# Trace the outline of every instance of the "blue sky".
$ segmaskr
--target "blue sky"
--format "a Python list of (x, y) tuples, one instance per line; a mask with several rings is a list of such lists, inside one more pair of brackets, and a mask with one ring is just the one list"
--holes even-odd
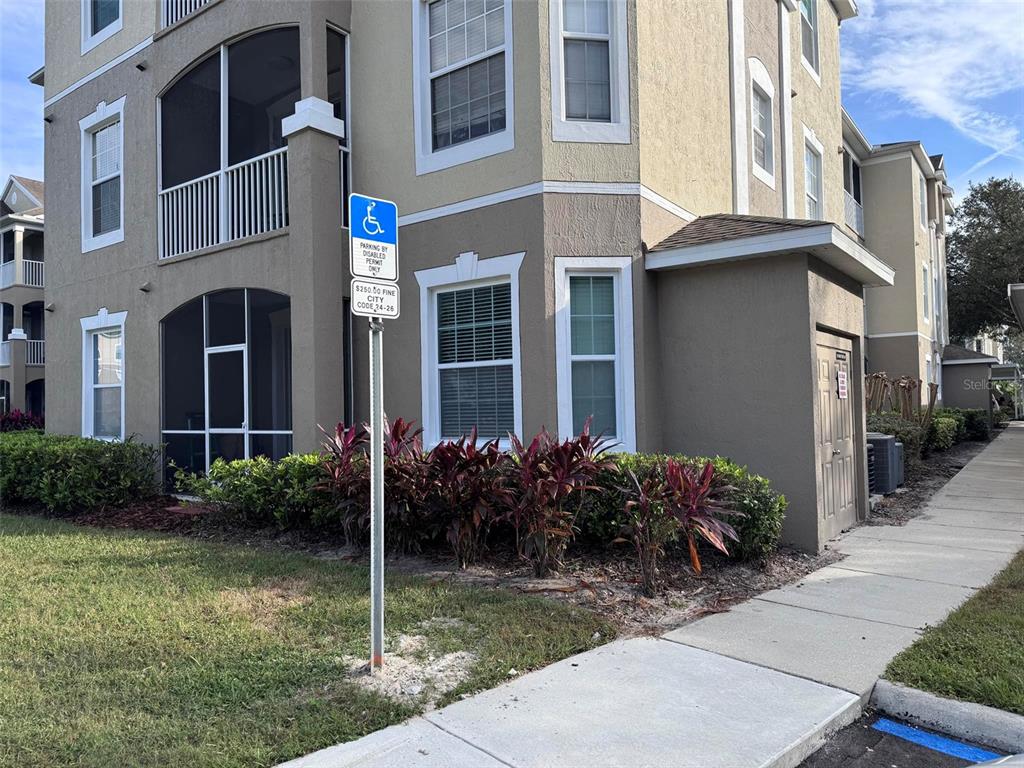
[[(966, 192), (967, 181), (1009, 175), (1024, 179), (1024, 0), (859, 0), (860, 16), (842, 24), (843, 89), (845, 105), (870, 141), (877, 143), (920, 138), (930, 154), (945, 153), (948, 177), (960, 196)], [(43, 0), (0, 0), (0, 163), (0, 180), (11, 173), (42, 178), (42, 89), (27, 83), (26, 76), (43, 64)], [(712, 0), (676, 0), (680, 2), (708, 2)]]

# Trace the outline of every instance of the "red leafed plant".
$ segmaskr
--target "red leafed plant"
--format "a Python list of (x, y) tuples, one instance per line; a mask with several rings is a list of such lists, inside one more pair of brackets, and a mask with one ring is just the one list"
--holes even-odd
[(449, 518), (446, 536), (462, 568), (474, 562), (485, 546), (487, 534), (499, 511), (508, 505), (511, 495), (506, 485), (506, 479), (500, 470), (507, 456), (499, 449), (497, 440), (491, 440), (478, 447), (475, 427), (469, 436), (440, 443), (431, 450), (429, 457), (431, 481), (434, 500), (438, 507), (438, 518)]
[(741, 514), (726, 507), (722, 500), (732, 488), (715, 482), (715, 469), (713, 463), (708, 460), (700, 471), (695, 467), (669, 459), (666, 466), (664, 502), (668, 513), (674, 517), (687, 541), (691, 563), (698, 576), (702, 569), (695, 538), (699, 536), (727, 555), (726, 539), (739, 540), (736, 532), (732, 526), (716, 517)]
[(369, 435), (363, 426), (345, 425), (339, 421), (332, 435), (320, 426), (325, 438), (322, 443), (322, 466), (326, 476), (319, 485), (320, 489), (330, 493), (334, 504), (332, 511), (348, 544), (359, 543), (368, 529), (369, 511), (369, 487), (368, 464), (365, 449)]
[(43, 417), (30, 412), (24, 412), (18, 409), (15, 409), (7, 413), (0, 413), (0, 432), (17, 431), (33, 429), (44, 429), (44, 421)]
[(436, 537), (438, 525), (430, 516), (431, 485), (429, 467), (429, 455), (424, 452), (422, 446), (422, 429), (414, 427), (414, 422), (399, 418), (389, 423), (385, 417), (384, 450), (384, 482), (385, 536), (389, 546), (403, 552), (417, 552), (421, 550), (423, 543)]
[(678, 535), (678, 524), (675, 518), (667, 513), (663, 502), (664, 492), (664, 479), (655, 472), (649, 472), (641, 482), (631, 469), (628, 474), (635, 488), (626, 490), (635, 493), (636, 498), (628, 500), (625, 505), (628, 518), (629, 539), (617, 538), (613, 543), (631, 540), (635, 548), (641, 572), (642, 591), (649, 596), (656, 594), (658, 561), (664, 553), (666, 544)]
[(514, 490), (509, 518), (515, 530), (519, 553), (531, 561), (536, 576), (544, 578), (561, 566), (561, 559), (567, 545), (575, 533), (575, 521), (583, 491), (601, 491), (595, 482), (598, 473), (613, 468), (613, 463), (603, 457), (608, 444), (601, 436), (590, 436), (590, 422), (588, 418), (580, 435), (560, 442), (542, 429), (526, 447), (515, 435), (510, 435), (511, 451), (514, 464), (511, 472)]

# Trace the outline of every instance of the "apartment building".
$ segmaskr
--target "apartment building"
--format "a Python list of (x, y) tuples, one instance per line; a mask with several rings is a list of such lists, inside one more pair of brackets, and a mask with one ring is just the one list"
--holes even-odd
[(894, 270), (845, 228), (838, 25), (857, 11), (849, 0), (722, 0), (690, 4), (651, 0), (318, 0), (47, 1), (45, 73), (46, 175), (79, 180), (50, 190), (51, 266), (48, 282), (51, 372), (48, 430), (162, 442), (176, 465), (203, 470), (215, 459), (317, 449), (318, 426), (367, 418), (366, 324), (349, 314), (345, 197), (350, 189), (395, 200), (399, 209), (402, 315), (385, 329), (385, 403), (388, 414), (417, 420), (428, 445), (476, 428), (483, 437), (579, 430), (587, 416), (622, 449), (726, 454), (771, 478), (791, 502), (784, 536), (811, 551), (867, 512), (861, 379), (865, 286), (892, 285)]
[(947, 184), (943, 155), (928, 155), (919, 141), (872, 145), (843, 110), (843, 154), (846, 207), (845, 225), (864, 245), (896, 270), (894, 285), (867, 288), (865, 300), (868, 371), (915, 378), (922, 382), (922, 397), (926, 400), (929, 382), (938, 385), (941, 400), (943, 351), (948, 343), (945, 246), (947, 216), (953, 213), (953, 189)]
[(17, 176), (9, 176), (0, 196), (0, 413), (15, 410), (41, 415), (45, 414), (45, 317), (43, 295), (44, 282), (43, 211), (44, 186), (42, 182)]

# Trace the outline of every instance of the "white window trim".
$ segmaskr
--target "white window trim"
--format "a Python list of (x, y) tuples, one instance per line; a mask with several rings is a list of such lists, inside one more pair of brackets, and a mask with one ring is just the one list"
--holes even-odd
[(918, 203), (918, 214), (919, 224), (922, 230), (928, 231), (928, 215), (927, 211), (928, 207), (927, 192), (928, 183), (925, 174), (919, 174), (918, 191), (919, 198)]
[[(747, 60), (750, 79), (749, 89), (751, 93), (749, 115), (751, 139), (750, 157), (753, 175), (773, 190), (776, 190), (775, 175), (775, 143), (774, 136), (776, 120), (775, 115), (775, 90), (770, 76), (764, 64), (758, 58), (752, 57)], [(763, 168), (756, 162), (754, 150), (754, 140), (756, 130), (754, 88), (761, 92), (768, 100), (769, 132), (765, 137), (766, 145), (766, 158), (769, 168)]]
[[(805, 148), (808, 144), (819, 155), (820, 163), (817, 189), (815, 191), (818, 203), (820, 220), (827, 220), (824, 203), (825, 154), (823, 146), (816, 136), (813, 130), (803, 124)], [(803, 158), (804, 166), (804, 218), (808, 218), (806, 202), (807, 195), (806, 182), (807, 177), (806, 168), (806, 150)]]
[[(94, 112), (79, 120), (81, 160), (80, 176), (81, 192), (81, 253), (85, 253), (124, 241), (124, 193), (125, 185), (124, 148), (125, 128), (123, 115), (126, 96), (122, 97), (111, 104), (100, 102)], [(120, 222), (118, 228), (98, 236), (93, 236), (91, 223), (92, 215), (92, 137), (95, 132), (116, 121), (120, 122), (119, 158), (120, 194), (119, 208)]]
[(125, 432), (125, 411), (127, 372), (126, 340), (124, 329), (127, 312), (108, 313), (105, 307), (99, 310), (96, 315), (81, 318), (82, 344), (81, 433), (83, 437), (93, 437), (93, 364), (91, 340), (94, 334), (99, 331), (117, 329), (121, 332), (122, 367), (120, 424), (121, 430), (119, 438), (103, 437), (94, 437), (104, 441), (124, 440)]
[(512, 20), (513, 4), (510, 0), (504, 0), (504, 46), (506, 121), (504, 130), (434, 151), (432, 145), (431, 106), (429, 47), (427, 40), (429, 5), (428, 0), (412, 0), (413, 70), (413, 102), (416, 175), (422, 175), (505, 152), (514, 149), (514, 97)]
[[(510, 283), (512, 325), (512, 349), (514, 430), (517, 436), (523, 436), (520, 337), (519, 271), (526, 254), (521, 252), (481, 260), (476, 252), (464, 252), (457, 257), (454, 264), (420, 270), (414, 273), (420, 289), (421, 407), (424, 446), (432, 447), (441, 441), (440, 426), (438, 359), (436, 324), (436, 296), (443, 290), (454, 290), (505, 281)], [(502, 447), (508, 447), (508, 438), (501, 438), (499, 442)]]
[(572, 406), (569, 283), (569, 277), (574, 274), (609, 275), (615, 278), (616, 362), (616, 419), (621, 428), (614, 447), (619, 451), (636, 452), (636, 412), (635, 405), (632, 261), (631, 257), (555, 257), (556, 390), (558, 407), (558, 431), (561, 438), (574, 436)]
[(812, 12), (811, 25), (813, 30), (814, 40), (814, 52), (817, 63), (809, 61), (804, 55), (802, 42), (803, 40), (802, 33), (803, 15), (802, 4), (798, 4), (797, 14), (800, 26), (800, 38), (801, 62), (804, 68), (810, 75), (816, 84), (820, 86), (821, 82), (819, 68), (820, 70), (820, 19), (817, 6), (817, 0), (811, 0), (812, 4)]
[(922, 279), (923, 319), (924, 324), (930, 324), (931, 304), (930, 297), (931, 287), (931, 279), (930, 270), (928, 264), (922, 264)]
[[(549, 4), (549, 44), (551, 87), (552, 141), (624, 144), (631, 144), (630, 101), (628, 55), (627, 11), (625, 0), (609, 0), (609, 51), (611, 122), (600, 122), (569, 119), (565, 117), (564, 64), (563, 0), (552, 0)], [(568, 33), (567, 37), (576, 38), (574, 34)]]
[(81, 54), (83, 55), (118, 32), (123, 28), (123, 22), (124, 4), (123, 0), (118, 1), (118, 19), (95, 34), (91, 34), (91, 0), (81, 0)]

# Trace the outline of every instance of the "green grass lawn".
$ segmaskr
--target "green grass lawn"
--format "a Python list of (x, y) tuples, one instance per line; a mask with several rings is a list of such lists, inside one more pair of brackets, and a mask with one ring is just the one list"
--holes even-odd
[(1021, 552), (993, 582), (974, 596), (938, 626), (927, 630), (921, 638), (892, 661), (884, 675), (890, 680), (943, 696), (979, 703), (1024, 715), (1024, 552)]
[[(399, 704), (358, 687), (347, 676), (351, 658), (366, 656), (369, 630), (368, 570), (364, 567), (292, 554), (207, 543), (180, 537), (79, 527), (56, 521), (0, 514), (0, 766), (266, 766), (370, 732), (416, 714), (419, 704)], [(523, 672), (594, 646), (593, 633), (611, 637), (611, 627), (591, 614), (540, 599), (389, 574), (386, 597), (388, 638), (404, 633), (425, 635), (432, 653), (469, 649), (480, 656), (469, 678), (448, 696), (485, 688), (506, 680), (511, 667)], [(461, 620), (428, 622), (439, 617)]]

